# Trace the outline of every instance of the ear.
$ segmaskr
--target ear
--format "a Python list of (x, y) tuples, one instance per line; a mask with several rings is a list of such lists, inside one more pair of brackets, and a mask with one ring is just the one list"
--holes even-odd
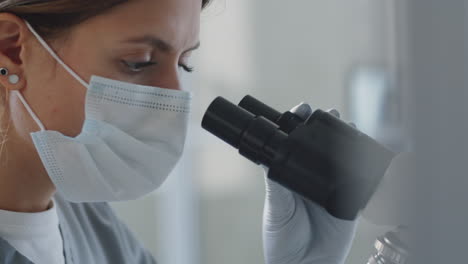
[(24, 73), (24, 64), (22, 58), (25, 48), (25, 41), (31, 34), (25, 23), (21, 18), (9, 13), (0, 13), (0, 85), (6, 88), (7, 92), (14, 90), (20, 90), (24, 88), (26, 84)]

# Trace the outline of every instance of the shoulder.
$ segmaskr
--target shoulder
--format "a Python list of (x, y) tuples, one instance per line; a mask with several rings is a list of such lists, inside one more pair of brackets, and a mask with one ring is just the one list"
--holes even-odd
[(72, 203), (65, 200), (59, 195), (55, 195), (55, 199), (57, 206), (59, 217), (64, 239), (72, 248), (76, 248), (80, 253), (85, 252), (89, 255), (94, 257), (99, 256), (104, 259), (102, 263), (155, 263), (152, 257), (136, 238), (124, 223), (118, 218), (109, 204), (104, 202), (94, 203)]

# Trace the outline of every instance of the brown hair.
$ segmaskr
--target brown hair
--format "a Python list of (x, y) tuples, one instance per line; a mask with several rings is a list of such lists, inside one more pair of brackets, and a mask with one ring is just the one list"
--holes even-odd
[[(24, 19), (30, 23), (40, 35), (46, 39), (57, 37), (71, 28), (95, 16), (105, 12), (118, 5), (132, 0), (0, 0), (0, 12), (6, 12), (14, 14), (19, 17)], [(3, 119), (5, 112), (6, 94), (0, 91), (0, 157), (2, 153), (2, 147), (5, 140), (2, 129)], [(209, 4), (210, 0), (202, 0), (202, 10)]]
[[(88, 19), (107, 11), (117, 5), (130, 1), (131, 0), (46, 0), (0, 0), (0, 12), (6, 12), (14, 14), (30, 23), (36, 30), (39, 34), (45, 38), (52, 38), (80, 23)], [(210, 0), (202, 0), (202, 8), (207, 6)]]

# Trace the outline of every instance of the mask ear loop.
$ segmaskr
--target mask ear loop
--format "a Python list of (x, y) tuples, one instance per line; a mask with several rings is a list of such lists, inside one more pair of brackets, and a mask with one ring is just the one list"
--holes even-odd
[[(69, 73), (79, 82), (85, 87), (88, 88), (88, 83), (87, 83), (67, 65), (66, 65), (47, 43), (34, 29), (29, 23), (28, 21), (24, 20), (26, 25), (30, 31), (36, 38), (39, 42), (57, 62)], [(14, 92), (19, 98), (22, 103), (33, 119), (39, 127), (41, 131), (46, 131), (45, 127), (35, 113), (31, 108), (22, 95), (19, 91), (15, 90)]]
[(63, 62), (60, 58), (52, 49), (47, 43), (34, 29), (29, 23), (30, 22), (25, 21), (26, 24), (29, 29), (39, 42), (50, 54), (63, 68), (67, 71), (78, 81), (85, 87), (88, 88), (89, 85), (77, 74), (67, 65)]

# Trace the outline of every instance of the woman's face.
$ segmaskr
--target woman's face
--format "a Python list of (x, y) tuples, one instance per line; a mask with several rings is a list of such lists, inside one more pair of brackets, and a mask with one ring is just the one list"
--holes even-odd
[[(171, 89), (181, 89), (181, 74), (187, 74), (191, 66), (189, 60), (191, 52), (199, 46), (199, 24), (201, 8), (201, 0), (133, 0), (118, 6), (108, 12), (90, 19), (72, 29), (64, 37), (49, 43), (66, 64), (70, 67), (88, 83), (92, 75), (96, 75), (128, 82)], [(25, 85), (20, 90), (47, 130), (59, 131), (68, 136), (75, 136), (79, 134), (84, 120), (84, 106), (86, 89), (58, 64), (42, 47), (31, 34), (28, 38), (30, 42), (22, 56), (22, 72), (19, 77), (25, 78)], [(14, 94), (10, 94), (10, 114), (17, 132), (29, 140), (29, 133), (39, 130)]]

